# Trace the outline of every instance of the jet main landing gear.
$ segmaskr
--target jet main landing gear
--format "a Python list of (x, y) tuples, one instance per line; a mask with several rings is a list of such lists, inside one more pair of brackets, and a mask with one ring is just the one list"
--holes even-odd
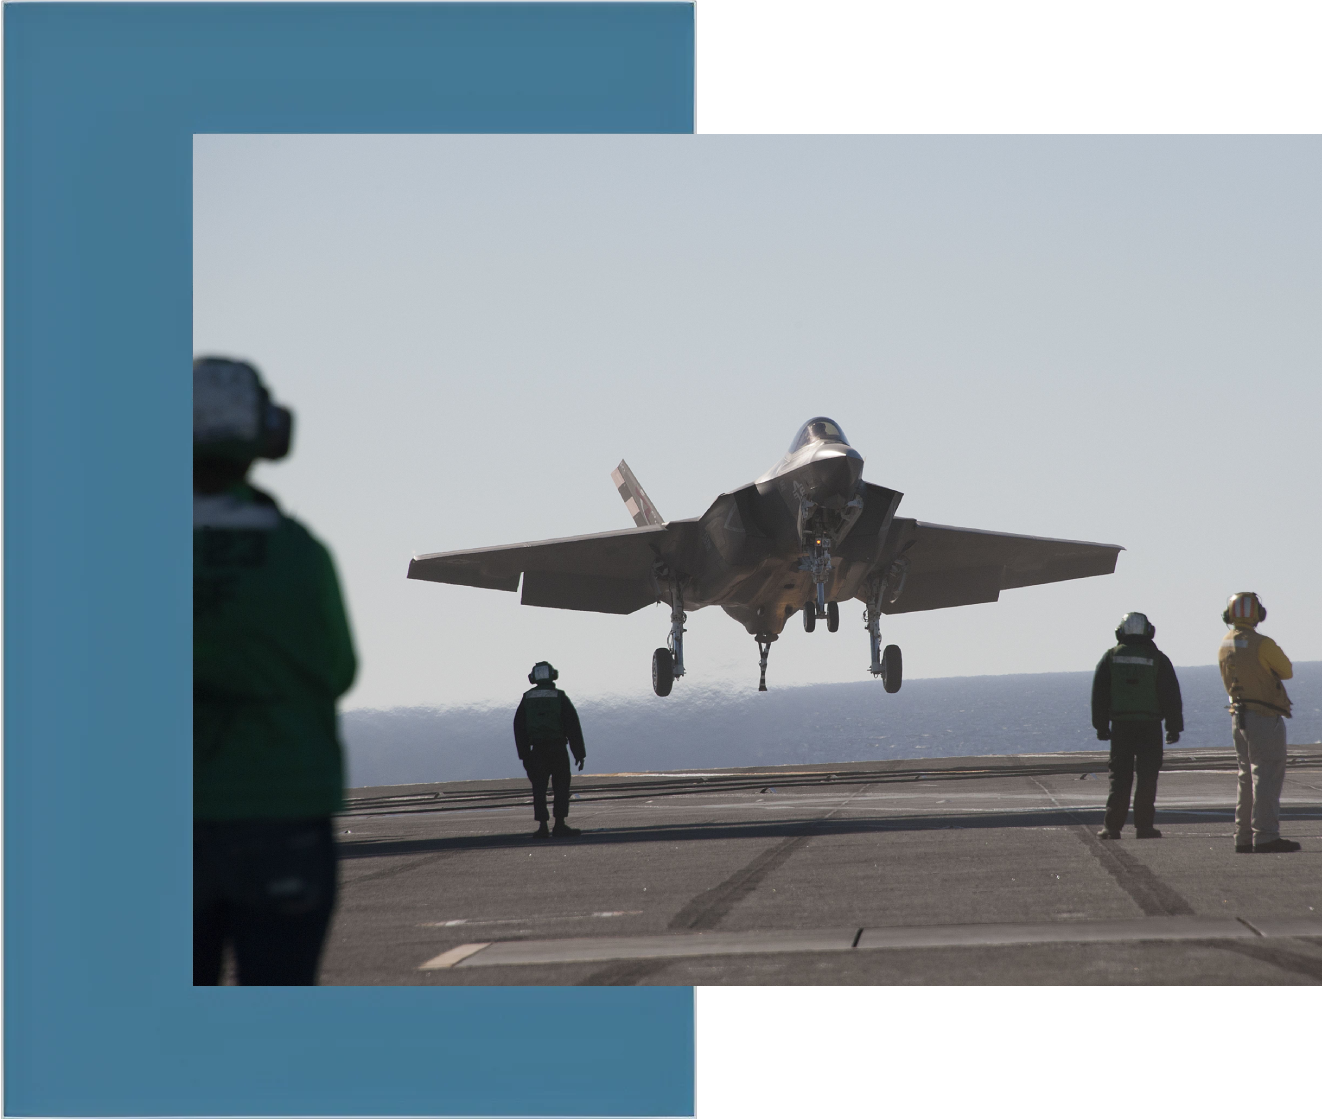
[(903, 589), (907, 576), (909, 561), (902, 556), (894, 562), (884, 576), (875, 579), (869, 589), (864, 615), (865, 627), (869, 633), (871, 657), (869, 671), (875, 677), (881, 677), (885, 690), (889, 693), (899, 692), (902, 682), (902, 657), (900, 647), (892, 644), (882, 649), (880, 626), (883, 603), (894, 603)]
[(670, 694), (674, 680), (685, 675), (683, 648), (684, 623), (687, 617), (683, 609), (682, 589), (679, 580), (671, 580), (672, 609), (671, 618), (671, 630), (666, 647), (657, 648), (654, 652), (652, 662), (652, 681), (655, 694), (661, 698)]
[(899, 692), (902, 682), (902, 654), (899, 646), (892, 644), (882, 649), (880, 629), (880, 612), (874, 612), (870, 609), (865, 612), (866, 626), (869, 633), (871, 652), (871, 663), (869, 670), (874, 677), (880, 677), (887, 693)]
[(675, 677), (674, 668), (674, 662), (670, 649), (663, 647), (655, 649), (652, 661), (652, 681), (655, 694), (660, 697), (668, 696), (671, 691)]
[(881, 675), (885, 691), (893, 694), (900, 690), (902, 682), (902, 657), (900, 647), (893, 644), (887, 646), (881, 655), (882, 671)]

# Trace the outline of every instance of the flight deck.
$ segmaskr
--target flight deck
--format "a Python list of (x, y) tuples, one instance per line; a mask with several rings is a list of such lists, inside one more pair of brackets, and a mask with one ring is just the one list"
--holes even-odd
[(341, 893), (321, 972), (322, 984), (1314, 984), (1322, 982), (1322, 744), (1290, 748), (1282, 805), (1282, 835), (1302, 842), (1304, 851), (1276, 856), (1233, 851), (1234, 756), (1231, 750), (1167, 748), (1156, 804), (1161, 839), (1136, 840), (1130, 823), (1119, 842), (1097, 839), (1108, 786), (1104, 751), (574, 777), (570, 822), (584, 831), (578, 840), (534, 841), (529, 785), (520, 779), (353, 789), (337, 824)]

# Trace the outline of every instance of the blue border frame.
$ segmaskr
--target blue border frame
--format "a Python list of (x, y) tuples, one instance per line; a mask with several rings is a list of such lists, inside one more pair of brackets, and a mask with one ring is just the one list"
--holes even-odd
[(693, 10), (690, 4), (17, 4), (5, 6), (5, 354), (6, 1110), (9, 1114), (676, 1115), (693, 1113), (693, 991), (682, 989), (192, 989), (189, 955), (191, 545), (188, 424), (191, 345), (191, 163), (194, 132), (692, 132), (693, 122)]

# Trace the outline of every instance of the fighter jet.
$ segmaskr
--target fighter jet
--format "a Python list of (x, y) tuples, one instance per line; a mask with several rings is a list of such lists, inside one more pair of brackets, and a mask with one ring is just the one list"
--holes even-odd
[(902, 686), (902, 656), (898, 645), (881, 646), (881, 616), (997, 601), (1001, 590), (1113, 573), (1121, 546), (1016, 535), (932, 524), (895, 516), (903, 494), (862, 480), (864, 460), (832, 419), (818, 415), (801, 426), (785, 456), (756, 481), (719, 496), (701, 517), (666, 522), (623, 460), (611, 476), (637, 527), (576, 537), (416, 556), (409, 563), (408, 578), (520, 592), (525, 605), (628, 615), (657, 601), (671, 607), (671, 626), (666, 646), (655, 650), (652, 661), (653, 688), (658, 697), (670, 694), (675, 679), (685, 676), (683, 635), (688, 612), (716, 604), (754, 636), (759, 649), (760, 691), (765, 691), (769, 649), (796, 612), (810, 634), (823, 619), (829, 632), (838, 631), (841, 602), (860, 599), (871, 652), (869, 671), (892, 694)]

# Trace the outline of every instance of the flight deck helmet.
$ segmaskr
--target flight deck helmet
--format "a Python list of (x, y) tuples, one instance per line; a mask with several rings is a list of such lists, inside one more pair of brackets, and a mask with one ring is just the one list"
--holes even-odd
[(258, 458), (277, 460), (288, 455), (292, 434), (292, 412), (274, 403), (256, 368), (248, 362), (213, 356), (195, 358), (193, 365), (193, 412), (194, 458), (248, 461)]
[(1255, 592), (1242, 592), (1231, 596), (1222, 617), (1226, 624), (1238, 627), (1253, 627), (1266, 618), (1267, 612)]
[(1139, 612), (1129, 612), (1122, 619), (1115, 631), (1115, 635), (1118, 641), (1127, 636), (1135, 636), (1151, 640), (1155, 635), (1155, 628), (1150, 622), (1146, 615)]
[(528, 677), (529, 682), (535, 685), (551, 685), (558, 677), (558, 672), (548, 661), (539, 661), (533, 668)]

